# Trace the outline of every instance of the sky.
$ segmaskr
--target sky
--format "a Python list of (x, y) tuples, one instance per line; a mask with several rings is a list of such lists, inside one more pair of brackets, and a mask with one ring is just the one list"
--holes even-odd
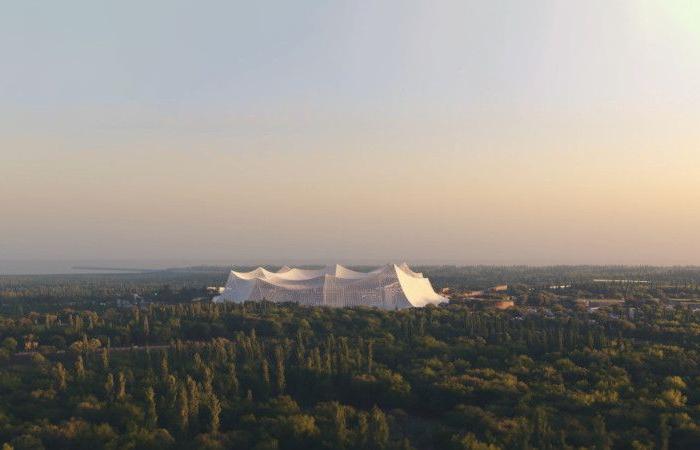
[(599, 0), (265, 1), (0, 1), (0, 260), (181, 260), (238, 264), (273, 262), (387, 262), (490, 264), (700, 264), (700, 3), (694, 0)]

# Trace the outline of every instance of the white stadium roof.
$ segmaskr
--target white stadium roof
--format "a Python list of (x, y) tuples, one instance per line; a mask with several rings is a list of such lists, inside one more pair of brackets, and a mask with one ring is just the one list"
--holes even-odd
[(355, 306), (368, 306), (386, 309), (399, 309), (440, 304), (448, 300), (435, 292), (429, 280), (420, 273), (414, 272), (404, 263), (399, 265), (388, 264), (370, 272), (358, 272), (339, 265), (329, 266), (319, 269), (302, 269), (285, 266), (275, 273), (261, 267), (249, 272), (237, 272), (232, 270), (222, 294), (214, 298), (214, 302), (238, 302), (267, 300), (274, 302), (295, 302), (303, 305), (344, 307)]

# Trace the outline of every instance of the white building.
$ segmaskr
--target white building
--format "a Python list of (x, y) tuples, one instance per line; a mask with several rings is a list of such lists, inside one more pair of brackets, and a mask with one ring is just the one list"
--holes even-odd
[(429, 280), (420, 273), (415, 273), (404, 263), (400, 265), (389, 264), (367, 273), (350, 270), (340, 265), (330, 266), (315, 270), (292, 268), (285, 266), (277, 272), (271, 272), (261, 267), (249, 272), (241, 272), (231, 271), (222, 294), (214, 298), (214, 302), (237, 302), (266, 300), (274, 302), (293, 302), (310, 306), (332, 306), (336, 307), (367, 306), (389, 309), (400, 309), (412, 307), (422, 307), (430, 304), (437, 305), (448, 300), (435, 292)]

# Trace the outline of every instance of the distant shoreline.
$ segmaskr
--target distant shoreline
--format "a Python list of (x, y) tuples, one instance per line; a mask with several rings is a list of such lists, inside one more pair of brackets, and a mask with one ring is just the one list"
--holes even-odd
[[(279, 267), (285, 264), (292, 264), (308, 268), (317, 268), (326, 265), (323, 261), (304, 261), (292, 259), (286, 262), (274, 259), (251, 262), (243, 262), (212, 260), (165, 259), (161, 260), (0, 260), (0, 276), (62, 275), (99, 274), (139, 274), (163, 271), (205, 271), (228, 270), (232, 268)], [(451, 261), (438, 262), (432, 261), (409, 260), (408, 262), (417, 267), (519, 268), (525, 270), (560, 268), (560, 269), (585, 268), (645, 269), (656, 270), (661, 269), (674, 270), (700, 270), (700, 265), (630, 264), (506, 264), (484, 263), (462, 263)], [(388, 262), (350, 261), (341, 260), (348, 267), (377, 267)], [(596, 274), (595, 278), (601, 281), (607, 277), (602, 274)], [(610, 282), (620, 282), (621, 277), (617, 280), (610, 279)], [(640, 277), (639, 280), (647, 280)]]
[(73, 266), (72, 270), (78, 271), (82, 271), (115, 272), (131, 272), (135, 273), (152, 272), (161, 270), (163, 269), (154, 269), (134, 268), (112, 267), (85, 266)]

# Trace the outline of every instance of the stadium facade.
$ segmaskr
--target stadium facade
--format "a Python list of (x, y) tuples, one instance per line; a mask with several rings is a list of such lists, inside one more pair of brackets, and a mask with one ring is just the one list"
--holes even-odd
[(358, 272), (339, 265), (325, 267), (321, 269), (300, 269), (285, 266), (275, 273), (261, 267), (249, 272), (237, 272), (232, 270), (221, 295), (214, 298), (215, 302), (240, 302), (250, 301), (293, 302), (309, 306), (320, 306), (343, 307), (366, 306), (392, 310), (433, 305), (447, 302), (446, 298), (436, 293), (429, 280), (420, 273), (413, 272), (406, 263), (398, 265), (388, 264), (370, 272)]

